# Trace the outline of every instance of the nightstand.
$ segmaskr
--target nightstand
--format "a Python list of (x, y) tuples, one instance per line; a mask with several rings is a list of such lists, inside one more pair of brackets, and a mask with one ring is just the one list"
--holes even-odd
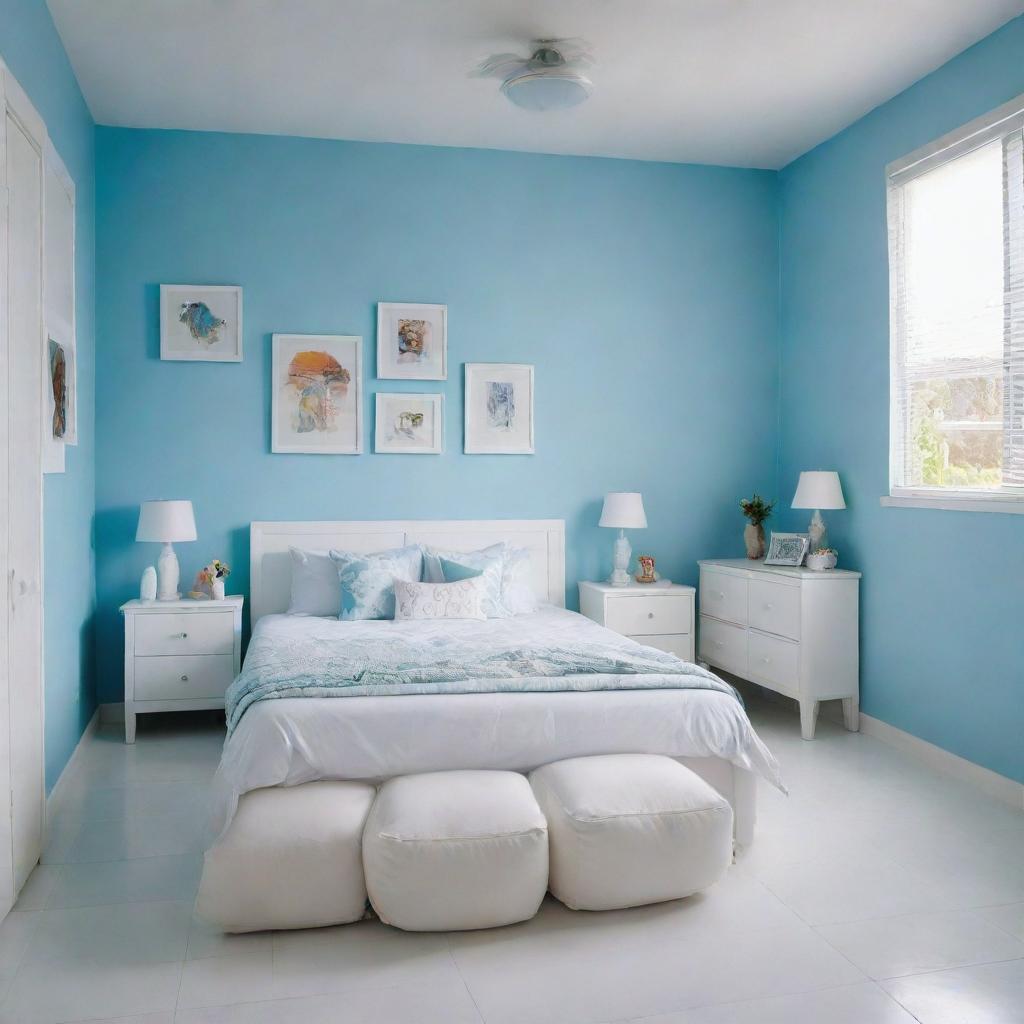
[(676, 655), (685, 661), (694, 661), (694, 623), (695, 589), (684, 585), (634, 584), (624, 587), (617, 587), (604, 583), (586, 581), (579, 584), (580, 609), (582, 614), (602, 625), (641, 643)]
[(223, 600), (129, 601), (120, 608), (125, 620), (125, 743), (134, 743), (137, 714), (181, 710), (219, 709), (224, 707), (226, 690), (240, 671), (243, 597), (232, 595)]

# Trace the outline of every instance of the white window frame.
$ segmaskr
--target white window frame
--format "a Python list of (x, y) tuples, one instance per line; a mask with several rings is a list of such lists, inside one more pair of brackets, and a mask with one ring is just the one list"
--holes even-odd
[(1016, 131), (1024, 131), (1024, 94), (886, 166), (888, 238), (889, 237), (890, 326), (890, 393), (889, 494), (880, 499), (883, 506), (939, 509), (944, 510), (1024, 514), (1024, 491), (967, 489), (904, 486), (897, 483), (901, 476), (904, 434), (897, 398), (902, 382), (902, 326), (897, 307), (897, 269), (892, 258), (892, 239), (899, 228), (902, 186), (914, 178)]

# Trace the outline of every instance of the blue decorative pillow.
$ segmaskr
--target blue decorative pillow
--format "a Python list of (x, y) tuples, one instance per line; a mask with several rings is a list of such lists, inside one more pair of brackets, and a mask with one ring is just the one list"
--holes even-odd
[(339, 618), (343, 620), (393, 619), (395, 614), (394, 579), (400, 579), (409, 582), (419, 582), (422, 576), (423, 556), (419, 545), (369, 554), (361, 554), (331, 550), (330, 555), (336, 564), (341, 588), (341, 604)]
[(443, 577), (445, 582), (456, 582), (482, 576), (485, 571), (481, 568), (474, 568), (441, 556), (439, 560)]

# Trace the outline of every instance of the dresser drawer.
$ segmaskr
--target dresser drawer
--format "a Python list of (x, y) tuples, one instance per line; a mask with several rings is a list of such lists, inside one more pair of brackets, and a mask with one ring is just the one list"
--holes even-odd
[(629, 637), (638, 643), (655, 648), (675, 655), (683, 660), (692, 661), (691, 638), (689, 634), (678, 634), (674, 635), (640, 635)]
[(223, 613), (193, 613), (141, 614), (135, 616), (134, 629), (134, 654), (143, 656), (232, 654), (234, 647), (234, 616), (230, 610)]
[(749, 580), (748, 602), (749, 624), (753, 628), (796, 640), (800, 639), (800, 600), (801, 590), (799, 586), (790, 586), (781, 583), (758, 580)]
[(701, 614), (711, 616), (741, 625), (746, 625), (748, 620), (748, 583), (745, 577), (702, 569), (700, 576), (700, 590)]
[(135, 683), (134, 696), (138, 701), (158, 700), (222, 699), (234, 678), (233, 655), (216, 655), (136, 658), (134, 662)]
[(709, 663), (743, 676), (747, 671), (748, 662), (747, 629), (726, 623), (701, 615), (700, 642), (701, 659)]
[(616, 632), (629, 636), (651, 636), (689, 633), (692, 602), (689, 596), (665, 596), (637, 597), (632, 596), (620, 598), (609, 597), (605, 601), (605, 625)]
[(795, 697), (799, 690), (799, 669), (800, 647), (798, 643), (751, 631), (749, 635), (749, 675), (755, 681), (765, 681), (774, 689)]

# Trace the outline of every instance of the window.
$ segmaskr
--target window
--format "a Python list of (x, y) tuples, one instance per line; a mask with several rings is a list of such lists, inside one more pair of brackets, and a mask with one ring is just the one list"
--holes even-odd
[(890, 167), (888, 186), (891, 324), (891, 496), (920, 499), (921, 504), (960, 498), (967, 501), (1016, 504), (1024, 512), (1024, 134), (1024, 102), (1017, 102)]

